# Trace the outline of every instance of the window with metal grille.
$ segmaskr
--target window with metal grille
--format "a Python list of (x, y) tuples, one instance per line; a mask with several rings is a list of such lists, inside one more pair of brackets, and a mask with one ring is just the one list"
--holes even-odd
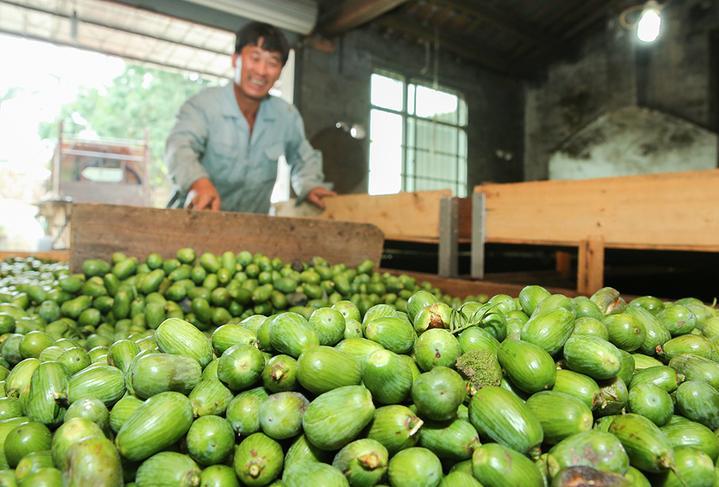
[(404, 191), (451, 189), (456, 196), (465, 197), (467, 190), (467, 106), (461, 94), (449, 89), (431, 86), (387, 71), (378, 71), (371, 75), (369, 194), (389, 194)]

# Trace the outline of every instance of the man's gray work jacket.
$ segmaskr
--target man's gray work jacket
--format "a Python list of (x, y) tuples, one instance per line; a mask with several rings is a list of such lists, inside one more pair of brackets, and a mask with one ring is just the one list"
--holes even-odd
[(309, 190), (317, 186), (327, 186), (323, 181), (321, 153), (313, 148), (306, 139), (302, 118), (294, 106), (277, 97), (269, 96), (260, 103), (254, 127), (250, 136), (249, 126), (236, 101), (232, 83), (226, 86), (205, 89), (185, 102), (178, 113), (176, 122), (166, 142), (165, 159), (169, 173), (179, 192), (179, 204), (183, 203), (192, 183), (198, 179), (208, 177), (220, 193), (222, 210), (261, 213), (269, 213), (270, 198), (276, 178), (278, 158), (283, 154), (291, 168), (291, 184), (301, 200)]

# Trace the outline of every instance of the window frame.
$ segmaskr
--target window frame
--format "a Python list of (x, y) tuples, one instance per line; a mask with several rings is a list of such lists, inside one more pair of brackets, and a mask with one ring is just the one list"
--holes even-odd
[[(371, 87), (370, 94), (369, 110), (379, 110), (398, 115), (402, 118), (403, 126), (401, 148), (401, 191), (417, 191), (417, 181), (422, 180), (447, 183), (456, 196), (466, 196), (467, 192), (468, 160), (468, 107), (464, 95), (460, 90), (444, 85), (437, 86), (430, 81), (417, 77), (405, 75), (391, 69), (381, 68), (375, 68), (371, 74), (387, 77), (402, 82), (403, 86), (403, 97), (401, 110), (376, 105), (372, 102)], [(410, 172), (408, 157), (409, 153), (426, 152), (430, 151), (417, 145), (417, 129), (419, 121), (429, 122), (464, 132), (465, 142), (464, 155), (460, 155), (460, 136), (455, 137), (455, 153), (439, 151), (433, 152), (445, 156), (454, 157), (456, 179), (446, 179), (429, 176), (417, 175), (416, 167), (412, 167)], [(457, 96), (458, 104), (456, 114), (456, 123), (452, 123), (427, 117), (417, 116), (417, 87), (421, 87)], [(413, 131), (413, 147), (408, 145), (410, 127)], [(465, 167), (463, 171), (459, 170), (463, 159)], [(459, 177), (463, 172), (464, 182)], [(412, 97), (410, 101), (410, 90), (412, 86)], [(411, 114), (409, 103), (413, 103)], [(368, 160), (371, 155), (371, 150), (368, 154)], [(465, 123), (461, 124), (462, 117)]]

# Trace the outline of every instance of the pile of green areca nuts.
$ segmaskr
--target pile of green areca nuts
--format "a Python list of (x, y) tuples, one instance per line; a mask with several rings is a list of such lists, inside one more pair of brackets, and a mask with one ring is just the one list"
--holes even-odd
[(514, 297), (503, 295), (453, 298), (408, 276), (377, 273), (370, 261), (353, 268), (316, 258), (307, 263), (287, 263), (249, 252), (198, 255), (191, 249), (180, 249), (171, 260), (152, 253), (143, 260), (117, 253), (110, 260), (85, 260), (81, 274), (71, 274), (66, 264), (15, 258), (0, 263), (0, 486), (156, 486), (451, 486), (524, 487), (589, 485), (714, 487), (719, 481), (716, 465), (719, 449), (719, 312), (695, 298), (670, 302), (646, 296), (626, 302), (616, 290), (606, 287), (590, 297), (568, 297), (531, 284)]

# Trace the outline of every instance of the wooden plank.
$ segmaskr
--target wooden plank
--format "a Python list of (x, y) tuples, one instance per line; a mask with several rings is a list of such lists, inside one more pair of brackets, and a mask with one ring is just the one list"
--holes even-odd
[(571, 276), (571, 253), (566, 251), (555, 251), (555, 268), (559, 275), (565, 278)]
[(340, 2), (331, 10), (329, 15), (321, 20), (316, 30), (326, 35), (338, 35), (371, 21), (406, 2), (408, 0), (346, 0)]
[(43, 260), (64, 261), (70, 261), (70, 250), (55, 250), (53, 251), (0, 251), (0, 260), (3, 260), (14, 257), (18, 257), (23, 258), (32, 257)]
[(474, 190), (485, 194), (487, 207), (486, 241), (493, 243), (530, 243), (546, 245), (576, 245), (588, 235), (601, 235), (607, 248), (648, 248), (657, 249), (719, 251), (719, 170), (580, 180), (565, 180), (479, 185)]
[(275, 206), (278, 216), (296, 216), (300, 215), (319, 219), (374, 224), (384, 233), (386, 239), (400, 241), (439, 242), (439, 221), (440, 199), (453, 195), (450, 190), (439, 190), (437, 191), (405, 192), (387, 195), (373, 195), (361, 194), (343, 195), (324, 199), (327, 208), (322, 212), (306, 209), (304, 205), (297, 207), (290, 203)]
[(431, 3), (445, 9), (452, 10), (457, 10), (478, 20), (489, 23), (498, 29), (530, 42), (533, 45), (549, 42), (553, 39), (532, 23), (523, 21), (521, 16), (516, 14), (509, 9), (503, 6), (502, 8), (492, 6), (489, 2), (478, 2), (475, 0), (432, 0)]
[(174, 256), (176, 250), (183, 247), (193, 247), (198, 253), (206, 251), (218, 253), (228, 250), (259, 252), (288, 261), (309, 259), (314, 256), (321, 256), (332, 262), (341, 262), (353, 266), (368, 258), (379, 263), (383, 245), (383, 234), (375, 225), (340, 222), (332, 222), (313, 219), (284, 218), (253, 214), (159, 209), (97, 204), (78, 204), (73, 206), (71, 241), (71, 268), (78, 269), (84, 259), (94, 257), (109, 258), (114, 251), (122, 251), (128, 255), (143, 257), (152, 252), (158, 252), (164, 257)]
[(456, 198), (458, 202), (458, 237), (460, 241), (470, 242), (472, 238), (473, 206), (473, 201), (472, 196), (464, 198)]
[(604, 247), (602, 238), (594, 236), (580, 242), (578, 252), (578, 264), (577, 291), (579, 294), (589, 296), (603, 287), (604, 277)]
[(545, 269), (541, 270), (519, 270), (498, 272), (486, 273), (484, 279), (488, 281), (525, 285), (535, 284), (547, 287), (563, 288), (567, 289), (571, 288), (576, 290), (576, 275), (573, 275), (568, 278), (564, 278), (552, 269)]
[(385, 238), (394, 240), (431, 239), (439, 240), (439, 211), (441, 198), (451, 196), (451, 190), (439, 190), (440, 191), (405, 192), (388, 195), (346, 195), (325, 199), (327, 207), (325, 211), (321, 214), (321, 218), (331, 220), (357, 222), (370, 222), (378, 226), (385, 233)]
[(440, 205), (440, 232), (438, 258), (438, 275), (445, 277), (455, 277), (458, 273), (458, 215), (459, 208), (458, 198), (448, 197), (442, 199)]
[(533, 73), (526, 69), (523, 65), (516, 63), (510, 66), (510, 62), (505, 53), (489, 46), (484, 45), (482, 49), (473, 48), (476, 42), (473, 38), (447, 29), (442, 30), (435, 35), (434, 29), (428, 28), (418, 22), (408, 22), (405, 16), (394, 14), (390, 14), (377, 19), (373, 24), (392, 32), (398, 33), (417, 40), (432, 43), (437, 42), (443, 52), (453, 53), (462, 58), (480, 65), (490, 70), (517, 78), (527, 79), (531, 78)]
[[(437, 275), (424, 273), (395, 270), (381, 269), (395, 275), (405, 274), (415, 278), (418, 282), (427, 281), (433, 286), (441, 289), (444, 293), (461, 298), (472, 295), (486, 294), (490, 297), (497, 294), (507, 294), (516, 298), (524, 285), (506, 283), (484, 280), (475, 280), (452, 278), (445, 278)], [(552, 287), (546, 287), (550, 292), (563, 294), (571, 297), (577, 294), (576, 290)]]
[[(670, 244), (625, 243), (607, 244), (605, 241), (605, 248), (632, 250), (666, 250), (687, 251), (710, 252), (719, 252), (719, 246), (711, 245)], [(565, 240), (559, 241), (555, 239), (538, 239), (523, 237), (515, 238), (492, 238), (489, 243), (503, 244), (522, 245), (559, 246), (565, 247), (570, 246), (578, 246), (580, 241)]]

